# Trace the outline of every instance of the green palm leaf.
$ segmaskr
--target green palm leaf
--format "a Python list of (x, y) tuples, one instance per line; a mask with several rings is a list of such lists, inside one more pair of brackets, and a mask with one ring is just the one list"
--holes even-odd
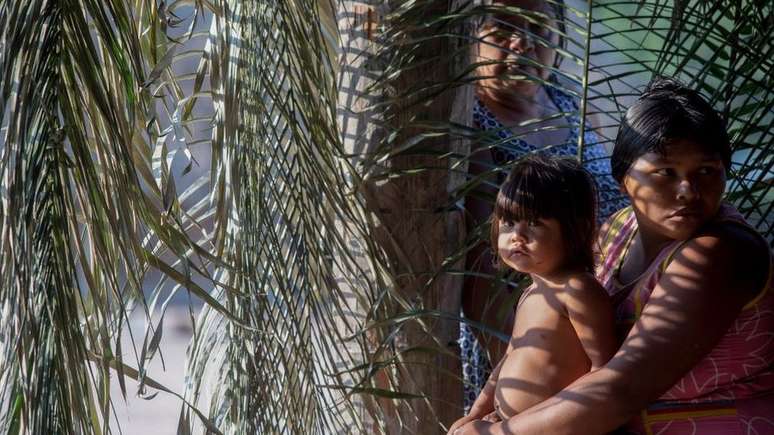
[[(223, 254), (236, 268), (218, 279), (244, 291), (243, 297), (220, 292), (219, 299), (248, 329), (230, 323), (219, 313), (206, 306), (198, 321), (197, 336), (189, 352), (189, 382), (185, 396), (193, 403), (209, 404), (209, 416), (226, 433), (305, 433), (323, 428), (340, 431), (363, 426), (344, 393), (325, 387), (350, 377), (336, 373), (335, 361), (347, 352), (338, 340), (334, 313), (348, 309), (339, 302), (340, 289), (331, 280), (332, 270), (342, 266), (349, 272), (356, 272), (349, 258), (334, 259), (343, 243), (335, 229), (335, 221), (364, 209), (342, 189), (345, 167), (341, 167), (341, 151), (334, 117), (335, 91), (332, 66), (320, 24), (319, 12), (314, 2), (218, 2), (207, 47), (210, 63), (205, 70), (222, 104), (216, 101), (214, 118), (225, 169), (221, 185), (231, 209), (224, 231)], [(183, 409), (180, 426), (182, 431), (198, 430), (187, 409)]]
[[(141, 292), (156, 272), (162, 272), (161, 286), (169, 278), (226, 312), (197, 282), (208, 277), (207, 265), (223, 263), (189, 237), (190, 227), (197, 222), (182, 209), (169, 169), (165, 127), (185, 129), (185, 118), (166, 122), (156, 111), (157, 97), (149, 91), (170, 76), (169, 58), (156, 55), (173, 45), (164, 32), (165, 19), (154, 2), (93, 1), (59, 2), (41, 0), (28, 2), (0, 1), (2, 94), (2, 226), (0, 274), (0, 299), (4, 320), (0, 328), (2, 359), (0, 425), (6, 433), (101, 433), (110, 431), (111, 401), (109, 395), (112, 369), (117, 372), (122, 393), (126, 396), (125, 375), (138, 380), (142, 391), (146, 385), (161, 387), (147, 376), (145, 367), (160, 345), (161, 323), (150, 323), (151, 310)], [(133, 304), (139, 302), (148, 318), (147, 336), (133, 364), (125, 364), (121, 333)]]
[[(109, 431), (111, 370), (126, 395), (125, 375), (139, 380), (141, 388), (168, 389), (147, 378), (147, 365), (163, 346), (163, 315), (173, 295), (183, 290), (205, 302), (191, 343), (179, 427), (180, 433), (434, 432), (460, 414), (461, 385), (455, 344), (462, 276), (478, 273), (463, 267), (465, 256), (487, 228), (465, 230), (464, 198), (485, 197), (501, 165), (478, 177), (467, 176), (470, 145), (493, 147), (504, 141), (474, 130), (469, 117), (477, 69), (488, 62), (472, 56), (474, 24), (493, 12), (538, 19), (527, 11), (460, 2), (406, 0), (370, 6), (351, 1), (123, 0), (98, 1), (0, 0), (1, 141), (0, 262), (0, 428), (7, 433), (100, 433)], [(735, 145), (728, 197), (771, 242), (774, 229), (771, 144), (772, 106), (771, 6), (768, 1), (611, 1), (567, 2), (562, 47), (540, 38), (536, 43), (553, 46), (563, 59), (560, 67), (545, 65), (558, 76), (557, 82), (524, 76), (580, 98), (581, 131), (593, 127), (610, 146), (623, 111), (654, 74), (671, 74), (705, 93), (725, 116)], [(143, 339), (122, 344), (121, 333), (135, 305), (147, 320)], [(566, 127), (554, 115), (524, 122), (518, 134)], [(134, 360), (125, 362), (125, 345), (133, 349)]]

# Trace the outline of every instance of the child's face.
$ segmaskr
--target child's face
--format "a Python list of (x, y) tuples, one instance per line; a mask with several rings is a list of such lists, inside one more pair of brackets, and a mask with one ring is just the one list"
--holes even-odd
[(564, 245), (560, 224), (558, 220), (554, 218), (541, 219), (533, 222), (498, 220), (498, 256), (505, 264), (518, 271), (541, 276), (549, 275), (556, 271), (563, 262), (564, 258)]

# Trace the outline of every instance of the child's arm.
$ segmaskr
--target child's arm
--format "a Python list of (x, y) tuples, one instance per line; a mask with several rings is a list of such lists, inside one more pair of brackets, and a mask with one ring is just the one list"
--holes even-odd
[[(501, 359), (497, 366), (493, 370), (484, 386), (473, 404), (469, 413), (465, 416), (457, 420), (450, 428), (448, 434), (452, 434), (457, 429), (472, 421), (483, 419), (488, 415), (495, 411), (494, 406), (495, 391), (500, 372), (503, 364), (510, 353), (514, 349), (512, 340), (509, 341), (505, 354)], [(515, 321), (512, 329), (515, 329)]]
[(456, 421), (449, 429), (448, 434), (453, 434), (455, 430), (472, 421), (482, 419), (494, 411), (494, 396), (496, 384), (499, 377), (500, 370), (508, 354), (505, 355), (491, 373), (487, 381), (473, 404), (469, 413)]
[(480, 418), (495, 410), (494, 409), (494, 403), (495, 389), (501, 368), (507, 356), (507, 352), (490, 375), (482, 390), (472, 405), (469, 415)]
[(613, 308), (609, 297), (603, 287), (589, 273), (569, 280), (566, 296), (565, 305), (569, 319), (585, 351), (591, 362), (591, 369), (593, 370), (602, 366), (614, 355), (618, 348), (618, 344), (615, 334)]

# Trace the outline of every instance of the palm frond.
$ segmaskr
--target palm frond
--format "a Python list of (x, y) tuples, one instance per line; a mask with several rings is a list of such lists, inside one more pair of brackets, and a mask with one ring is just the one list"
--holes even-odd
[[(335, 228), (337, 216), (363, 212), (344, 189), (341, 149), (336, 128), (334, 70), (316, 2), (221, 2), (217, 4), (207, 45), (209, 79), (216, 94), (214, 142), (222, 145), (223, 176), (222, 189), (231, 209), (224, 230), (223, 254), (236, 268), (218, 279), (244, 291), (241, 297), (220, 293), (224, 306), (250, 328), (239, 328), (206, 306), (198, 321), (198, 334), (189, 353), (189, 382), (185, 395), (191, 402), (208, 405), (210, 418), (226, 433), (300, 433), (355, 430), (363, 425), (346, 393), (327, 387), (344, 385), (335, 361), (347, 360), (348, 345), (342, 345), (334, 312), (348, 309), (339, 303), (340, 285), (331, 279), (338, 262), (336, 258), (344, 242)], [(196, 430), (197, 425), (183, 408), (181, 430)], [(346, 272), (355, 272), (350, 262)]]
[[(516, 14), (534, 22), (538, 17), (520, 8), (483, 6), (465, 2), (403, 0), (370, 5), (344, 0), (23, 1), (0, 0), (1, 137), (0, 232), (0, 428), (7, 433), (109, 433), (111, 370), (126, 396), (125, 376), (138, 379), (141, 389), (167, 390), (147, 377), (148, 362), (159, 354), (163, 338), (163, 315), (173, 295), (183, 290), (205, 302), (189, 350), (188, 377), (179, 425), (180, 432), (267, 433), (348, 432), (431, 433), (459, 416), (461, 392), (456, 341), (461, 277), (478, 273), (464, 268), (464, 258), (486, 229), (465, 230), (464, 198), (482, 194), (506, 165), (493, 166), (480, 176), (469, 176), (470, 146), (497, 147), (506, 140), (471, 128), (470, 113), (479, 69), (492, 62), (475, 57), (474, 23), (493, 13)], [(770, 2), (618, 0), (564, 4), (563, 46), (539, 37), (536, 43), (553, 47), (563, 59), (560, 66), (544, 65), (557, 80), (519, 74), (517, 78), (547, 85), (581, 100), (577, 111), (560, 115), (581, 117), (580, 132), (594, 128), (609, 147), (623, 111), (654, 74), (671, 74), (705, 93), (725, 116), (735, 145), (728, 197), (771, 242), (774, 231), (772, 180), (772, 67)], [(136, 305), (147, 319), (144, 336), (122, 344), (121, 332)], [(554, 114), (519, 124), (519, 135), (566, 127)], [(580, 134), (578, 155), (582, 159), (585, 136)]]
[[(111, 399), (109, 395), (112, 369), (116, 371), (122, 392), (126, 396), (125, 375), (139, 380), (141, 390), (156, 383), (146, 377), (146, 365), (153, 356), (161, 338), (161, 324), (150, 324), (151, 312), (141, 291), (156, 272), (208, 300), (209, 296), (195, 281), (208, 278), (207, 266), (218, 260), (188, 235), (196, 221), (183, 212), (170, 171), (162, 121), (156, 112), (157, 96), (149, 91), (169, 70), (171, 56), (156, 57), (156, 51), (173, 44), (162, 30), (168, 17), (159, 15), (156, 2), (54, 2), (43, 0), (30, 2), (0, 1), (2, 29), (2, 130), (2, 250), (0, 303), (4, 309), (0, 344), (3, 348), (0, 423), (6, 433), (110, 433)], [(120, 336), (128, 314), (137, 301), (144, 308), (149, 324), (142, 349), (133, 364), (126, 364)], [(171, 128), (185, 129), (185, 118), (180, 116)]]

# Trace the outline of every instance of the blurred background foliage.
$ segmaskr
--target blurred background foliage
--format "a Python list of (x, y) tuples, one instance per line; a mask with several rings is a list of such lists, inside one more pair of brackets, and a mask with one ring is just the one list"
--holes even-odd
[[(486, 140), (455, 107), (464, 107), (475, 83), (474, 30), (489, 6), (464, 1), (224, 0), (0, 0), (0, 197), (0, 430), (12, 434), (112, 432), (110, 385), (118, 382), (122, 394), (176, 394), (182, 400), (178, 433), (289, 433), (388, 432), (431, 433), (461, 413), (459, 398), (428, 387), (421, 379), (428, 371), (451, 392), (461, 388), (459, 371), (436, 368), (456, 366), (454, 338), (459, 312), (460, 261), (481, 232), (462, 225), (463, 197), (484, 179), (466, 176), (469, 144)], [(600, 120), (596, 128), (610, 144), (623, 111), (654, 74), (673, 75), (705, 94), (726, 118), (735, 149), (727, 196), (771, 243), (774, 232), (772, 150), (772, 4), (768, 0), (567, 1), (566, 47), (556, 47), (563, 57), (560, 87), (582, 99), (580, 114)], [(194, 325), (184, 391), (172, 391), (147, 376), (147, 365), (160, 355), (167, 306), (180, 297), (204, 308), (189, 311)], [(122, 343), (130, 312), (144, 315), (144, 334)], [(126, 377), (139, 381), (139, 392), (126, 389)]]

